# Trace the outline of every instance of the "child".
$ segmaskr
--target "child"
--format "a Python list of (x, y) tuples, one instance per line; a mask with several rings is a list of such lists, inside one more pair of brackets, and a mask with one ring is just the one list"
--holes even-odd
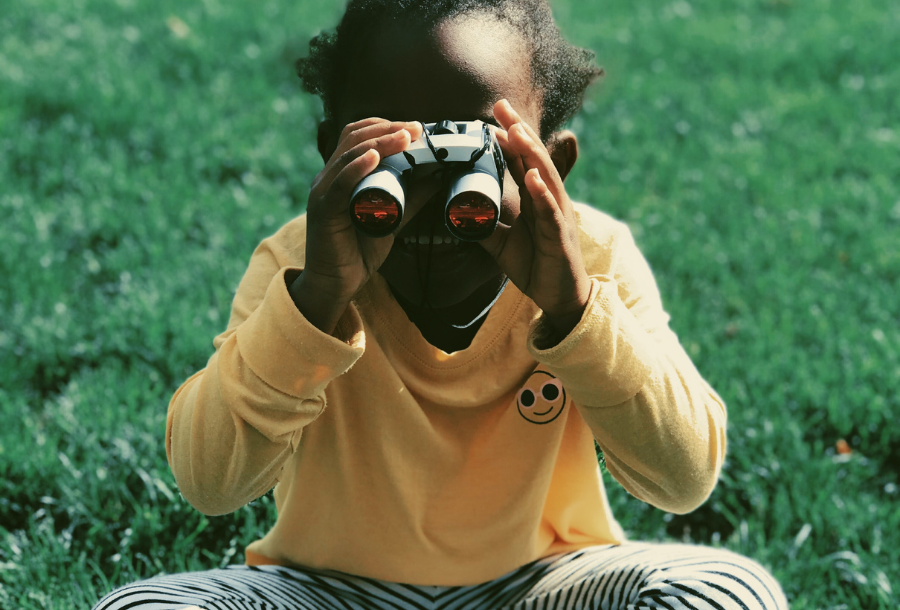
[[(725, 406), (695, 369), (667, 324), (653, 277), (624, 225), (585, 205), (571, 203), (562, 183), (577, 159), (577, 138), (559, 127), (578, 109), (584, 90), (599, 73), (588, 54), (562, 41), (544, 0), (352, 0), (335, 36), (318, 36), (300, 70), (308, 88), (323, 96), (326, 114), (317, 138), (325, 165), (311, 188), (308, 210), (258, 247), (235, 297), (231, 318), (206, 368), (189, 378), (171, 400), (167, 428), (167, 456), (183, 495), (206, 515), (229, 513), (274, 488), (279, 517), (269, 533), (246, 549), (246, 566), (154, 578), (114, 591), (96, 608), (230, 608), (787, 608), (779, 586), (758, 564), (727, 551), (692, 546), (627, 543), (609, 508), (595, 454), (595, 439), (604, 452), (610, 473), (634, 496), (664, 510), (685, 514), (700, 505), (713, 489), (725, 454)], [(403, 224), (394, 236), (366, 238), (350, 223), (348, 208), (353, 187), (386, 157), (402, 151), (422, 134), (422, 124), (445, 119), (492, 123), (508, 163), (499, 228), (481, 243), (453, 242), (443, 223), (442, 183), (432, 171), (412, 174)]]

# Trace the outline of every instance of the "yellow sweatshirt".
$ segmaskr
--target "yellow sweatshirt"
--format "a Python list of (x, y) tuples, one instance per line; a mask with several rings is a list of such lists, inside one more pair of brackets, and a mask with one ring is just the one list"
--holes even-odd
[(604, 452), (610, 473), (634, 496), (668, 512), (689, 512), (705, 500), (714, 486), (724, 457), (726, 410), (720, 398), (701, 377), (671, 331), (652, 274), (625, 225), (585, 205), (577, 204), (582, 252), (592, 285), (587, 309), (576, 328), (557, 345), (542, 351), (533, 344), (541, 311), (511, 283), (486, 318), (469, 348), (449, 354), (427, 343), (377, 274), (359, 293), (330, 337), (314, 327), (298, 312), (289, 295), (284, 273), (304, 268), (305, 216), (291, 221), (257, 248), (236, 294), (227, 330), (213, 340), (216, 350), (205, 368), (191, 377), (176, 392), (169, 407), (166, 443), (169, 462), (183, 495), (202, 513), (230, 513), (274, 487), (279, 518), (265, 537), (247, 547), (247, 562), (307, 566), (420, 585), (464, 585), (487, 581), (543, 556), (625, 538), (611, 514), (595, 454), (594, 439)]

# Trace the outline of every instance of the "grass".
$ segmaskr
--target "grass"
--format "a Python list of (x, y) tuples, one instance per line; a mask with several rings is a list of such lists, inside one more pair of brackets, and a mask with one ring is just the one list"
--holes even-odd
[[(571, 194), (629, 222), (654, 269), (675, 327), (699, 368), (730, 405), (729, 458), (720, 484), (707, 504), (688, 516), (672, 516), (643, 505), (610, 482), (613, 509), (632, 538), (688, 540), (727, 547), (760, 560), (781, 580), (795, 610), (896, 608), (900, 574), (900, 427), (900, 299), (900, 122), (900, 7), (889, 0), (739, 0), (735, 2), (620, 0), (591, 3), (559, 0), (553, 6), (566, 35), (595, 51), (609, 74), (572, 125), (582, 143), (582, 158), (567, 184)], [(0, 537), (0, 608), (85, 608), (112, 587), (157, 573), (218, 566), (241, 560), (242, 546), (265, 531), (275, 516), (269, 495), (227, 517), (205, 518), (181, 500), (165, 462), (162, 432), (167, 401), (177, 386), (210, 357), (211, 339), (225, 324), (234, 290), (255, 244), (303, 209), (309, 184), (321, 164), (313, 143), (319, 103), (301, 93), (290, 66), (314, 31), (337, 22), (340, 4), (109, 1), (5, 0), (0, 19)], [(853, 453), (836, 453), (837, 440), (845, 438)]]

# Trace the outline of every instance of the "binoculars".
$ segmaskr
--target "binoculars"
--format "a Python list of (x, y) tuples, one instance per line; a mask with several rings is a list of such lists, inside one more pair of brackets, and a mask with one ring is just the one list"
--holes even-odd
[(410, 144), (408, 150), (384, 158), (373, 172), (360, 181), (352, 193), (350, 208), (351, 221), (360, 232), (372, 237), (384, 237), (395, 231), (402, 221), (406, 200), (406, 187), (416, 167), (437, 163), (445, 173), (449, 187), (444, 189), (444, 222), (450, 234), (463, 241), (479, 241), (491, 235), (498, 224), (506, 165), (498, 141), (486, 123), (479, 121), (456, 122), (445, 120), (436, 123), (424, 124), (423, 136)]

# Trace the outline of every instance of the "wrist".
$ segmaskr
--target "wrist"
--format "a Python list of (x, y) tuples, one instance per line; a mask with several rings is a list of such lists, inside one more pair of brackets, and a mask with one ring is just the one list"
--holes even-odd
[(350, 285), (346, 280), (317, 272), (314, 268), (307, 267), (298, 271), (295, 276), (289, 284), (289, 290), (296, 290), (302, 289), (323, 297), (332, 302), (341, 302), (348, 303), (352, 299), (359, 287)]
[(583, 315), (585, 307), (583, 307), (579, 310), (568, 314), (551, 316), (545, 313), (545, 322), (549, 329), (556, 335), (563, 338), (569, 334), (579, 323)]
[(579, 282), (578, 295), (571, 302), (552, 311), (543, 311), (540, 338), (539, 349), (547, 349), (557, 344), (570, 334), (580, 322), (587, 307), (590, 296), (590, 279), (585, 277), (583, 282)]
[(332, 335), (338, 322), (352, 299), (352, 294), (339, 285), (304, 270), (291, 276), (287, 275), (285, 277), (289, 294), (298, 310), (307, 320), (311, 324), (326, 334)]

